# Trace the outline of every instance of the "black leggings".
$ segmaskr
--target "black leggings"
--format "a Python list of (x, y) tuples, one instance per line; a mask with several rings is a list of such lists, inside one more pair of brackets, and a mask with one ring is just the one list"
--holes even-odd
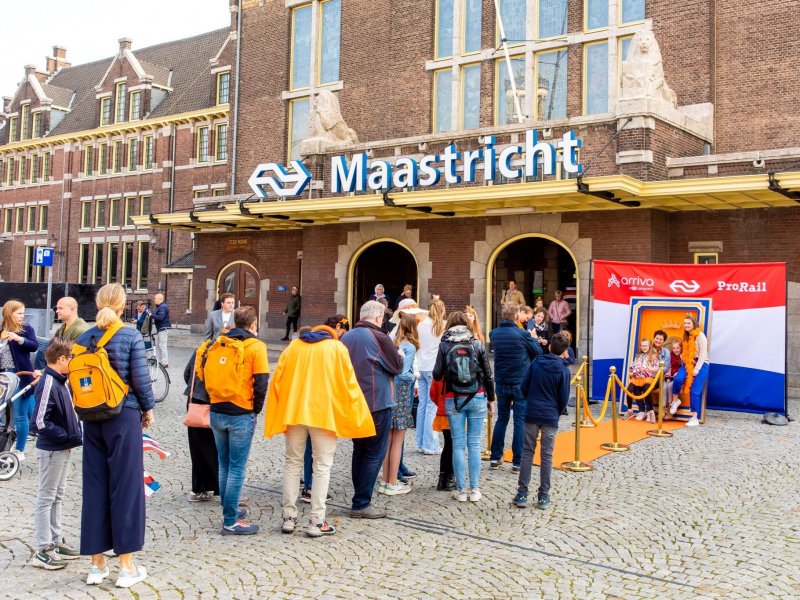
[[(648, 412), (653, 410), (653, 405), (650, 393), (649, 395), (642, 399), (636, 401), (640, 412)], [(638, 386), (631, 383), (628, 387), (628, 391), (635, 396), (639, 396), (645, 392), (649, 387), (649, 385)]]
[(440, 472), (450, 476), (454, 474), (453, 468), (452, 455), (453, 450), (451, 433), (449, 429), (445, 429), (442, 431), (444, 438), (444, 443), (442, 452), (440, 456)]

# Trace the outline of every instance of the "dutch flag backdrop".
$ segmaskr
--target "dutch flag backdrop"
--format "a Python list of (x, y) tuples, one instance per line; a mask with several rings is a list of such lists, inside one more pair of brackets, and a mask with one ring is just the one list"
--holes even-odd
[(646, 297), (688, 300), (711, 299), (711, 326), (708, 332), (710, 365), (706, 408), (758, 413), (785, 411), (786, 371), (786, 263), (764, 263), (697, 265), (677, 265), (594, 261), (594, 284), (592, 360), (593, 372), (592, 397), (600, 399), (604, 398), (610, 365), (616, 366), (620, 377), (627, 349), (632, 297)]

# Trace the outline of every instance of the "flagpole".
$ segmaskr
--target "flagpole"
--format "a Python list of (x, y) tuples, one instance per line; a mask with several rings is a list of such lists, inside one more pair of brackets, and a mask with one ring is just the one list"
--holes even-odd
[(510, 60), (511, 60), (507, 42), (505, 35), (504, 26), (499, 5), (499, 0), (494, 0), (495, 8), (500, 31), (501, 42), (504, 52), (506, 65), (511, 84), (515, 108), (517, 119), (520, 124), (524, 122), (516, 84)]

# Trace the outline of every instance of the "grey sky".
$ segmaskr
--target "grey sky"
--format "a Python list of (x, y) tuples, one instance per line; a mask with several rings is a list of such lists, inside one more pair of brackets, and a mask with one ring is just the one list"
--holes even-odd
[(132, 37), (134, 51), (140, 48), (229, 26), (230, 22), (229, 0), (136, 0), (132, 2), (121, 2), (114, 0), (7, 0), (2, 2), (3, 25), (0, 41), (0, 96), (12, 96), (24, 75), (24, 65), (33, 64), (43, 70), (45, 66), (45, 57), (52, 54), (52, 46), (59, 45), (67, 48), (67, 58), (73, 65), (89, 62), (114, 55), (118, 48), (118, 38)]

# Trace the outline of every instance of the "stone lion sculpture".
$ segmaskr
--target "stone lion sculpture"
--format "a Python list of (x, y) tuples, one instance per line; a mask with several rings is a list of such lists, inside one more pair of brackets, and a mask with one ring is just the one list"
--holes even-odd
[(627, 57), (622, 66), (622, 98), (639, 97), (647, 97), (656, 98), (677, 109), (677, 98), (675, 93), (668, 85), (665, 78), (660, 48), (652, 30), (640, 30), (634, 36), (629, 47)]
[(355, 144), (359, 142), (358, 137), (354, 130), (348, 127), (342, 116), (338, 100), (335, 94), (328, 90), (324, 90), (317, 93), (313, 99), (309, 117), (308, 137), (300, 143), (300, 154), (312, 154), (317, 153), (330, 146)]

